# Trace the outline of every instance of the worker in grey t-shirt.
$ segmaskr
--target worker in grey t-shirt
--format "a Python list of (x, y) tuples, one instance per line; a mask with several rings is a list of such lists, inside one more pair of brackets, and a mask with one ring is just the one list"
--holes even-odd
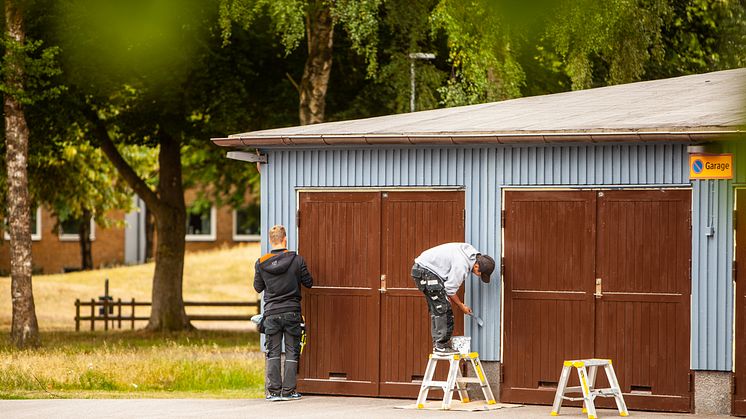
[(431, 334), (433, 341), (433, 353), (454, 353), (450, 341), (453, 331), (453, 315), (451, 303), (455, 304), (460, 310), (467, 314), (471, 314), (471, 309), (463, 303), (457, 295), (458, 290), (470, 273), (477, 275), (486, 283), (490, 283), (490, 276), (494, 269), (495, 263), (494, 259), (487, 255), (480, 254), (473, 246), (467, 243), (446, 243), (424, 251), (415, 260), (412, 269), (412, 276), (418, 289), (424, 293), (431, 318)]

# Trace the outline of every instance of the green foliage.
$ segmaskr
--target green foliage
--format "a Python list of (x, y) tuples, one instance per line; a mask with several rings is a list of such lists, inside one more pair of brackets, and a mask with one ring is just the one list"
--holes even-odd
[(378, 47), (379, 9), (383, 0), (338, 0), (329, 3), (330, 5), (332, 16), (335, 20), (345, 31), (352, 44), (352, 49), (365, 58), (368, 65), (367, 70), (369, 78), (375, 75), (378, 66), (377, 51)]
[(572, 81), (573, 90), (594, 87), (594, 58), (599, 58), (606, 66), (604, 84), (618, 84), (640, 80), (644, 75), (646, 63), (651, 60), (660, 60), (663, 56), (662, 35), (661, 30), (664, 17), (670, 13), (670, 7), (666, 0), (612, 0), (604, 2), (597, 2), (593, 0), (569, 0), (562, 3), (558, 18), (550, 21), (547, 31), (547, 37), (551, 39), (557, 52), (565, 59), (566, 71)]
[(285, 54), (288, 55), (297, 48), (301, 40), (306, 39), (314, 24), (310, 19), (312, 8), (329, 8), (334, 24), (342, 27), (351, 41), (353, 50), (366, 58), (368, 75), (372, 77), (378, 68), (378, 13), (382, 0), (260, 0), (220, 0), (219, 9), (219, 22), (224, 43), (229, 43), (233, 32), (232, 25), (236, 24), (248, 31), (261, 16), (268, 15), (273, 23), (273, 31), (280, 39), (285, 48)]
[[(57, 47), (42, 48), (43, 40), (28, 40), (24, 44), (20, 44), (6, 35), (1, 40), (4, 51), (0, 68), (0, 92), (12, 96), (21, 103), (25, 105), (31, 105), (39, 101), (56, 97), (65, 92), (65, 86), (54, 83), (53, 79), (62, 73), (56, 60), (61, 49)], [(23, 72), (23, 78), (18, 80), (16, 72), (20, 68)], [(22, 85), (16, 82), (22, 81)]]
[(299, 42), (306, 36), (305, 19), (307, 4), (302, 0), (285, 0), (281, 1), (271, 0), (220, 0), (219, 9), (219, 22), (224, 44), (229, 43), (231, 37), (233, 21), (239, 24), (246, 30), (250, 28), (260, 15), (267, 13), (270, 17), (274, 25), (273, 29), (275, 34), (280, 37), (285, 48), (286, 56), (299, 46)]
[(452, 106), (501, 100), (520, 96), (520, 88), (525, 82), (525, 75), (516, 58), (517, 38), (513, 36), (513, 31), (506, 19), (494, 10), (488, 0), (471, 1), (453, 0), (442, 0), (435, 8), (431, 16), (433, 29), (444, 31), (448, 38), (449, 58), (453, 67), (453, 74), (445, 86), (439, 89), (445, 106)]
[(670, 0), (671, 11), (665, 18), (662, 30), (664, 55), (663, 59), (647, 63), (646, 75), (651, 78), (663, 78), (686, 74), (699, 73), (746, 66), (746, 4), (742, 1), (724, 0)]

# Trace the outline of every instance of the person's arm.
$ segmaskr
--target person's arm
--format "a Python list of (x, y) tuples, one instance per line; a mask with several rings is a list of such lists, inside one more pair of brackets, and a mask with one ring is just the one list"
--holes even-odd
[(266, 286), (266, 285), (261, 275), (259, 267), (259, 259), (255, 264), (255, 274), (254, 281), (253, 285), (256, 292), (260, 293), (265, 290)]
[(305, 263), (305, 261), (301, 256), (300, 261), (300, 280), (303, 285), (307, 288), (312, 288), (313, 284), (313, 279)]
[(461, 301), (457, 294), (453, 294), (448, 296), (452, 303), (456, 305), (460, 310), (466, 314), (471, 314), (472, 310), (467, 306), (463, 303)]

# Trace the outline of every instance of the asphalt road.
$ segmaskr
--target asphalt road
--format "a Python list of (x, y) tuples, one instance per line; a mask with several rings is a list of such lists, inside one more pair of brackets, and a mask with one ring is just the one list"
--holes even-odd
[[(221, 400), (209, 399), (90, 399), (0, 400), (0, 417), (6, 419), (29, 418), (205, 418), (359, 418), (463, 418), (500, 417), (521, 419), (526, 418), (549, 418), (550, 406), (520, 406), (485, 412), (436, 411), (398, 409), (394, 407), (412, 404), (412, 400), (336, 397), (307, 396), (297, 401), (271, 402), (255, 399)], [(667, 414), (643, 412), (631, 412), (631, 418), (727, 418), (727, 416), (714, 416)], [(582, 419), (586, 418), (578, 408), (563, 408), (561, 417)], [(599, 417), (619, 418), (618, 412), (611, 410), (600, 410)]]

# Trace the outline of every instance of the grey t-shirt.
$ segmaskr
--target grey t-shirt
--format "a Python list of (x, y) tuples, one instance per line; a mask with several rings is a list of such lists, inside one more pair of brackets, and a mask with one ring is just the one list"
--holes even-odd
[(428, 269), (443, 279), (447, 295), (454, 295), (467, 277), (471, 272), (476, 261), (476, 257), (479, 252), (471, 245), (467, 243), (446, 243), (426, 250), (419, 255), (415, 260), (416, 263)]

